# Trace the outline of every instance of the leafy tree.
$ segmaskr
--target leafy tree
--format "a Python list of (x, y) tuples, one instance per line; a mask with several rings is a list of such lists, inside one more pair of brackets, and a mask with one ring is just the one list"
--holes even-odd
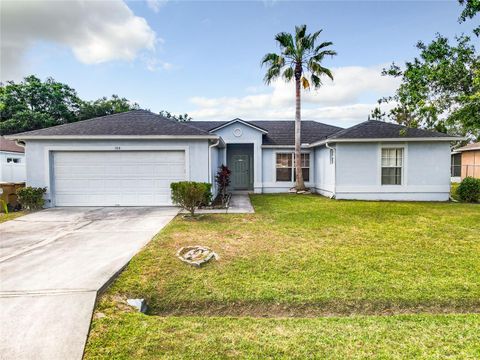
[(158, 114), (166, 118), (181, 122), (185, 122), (193, 120), (192, 119), (187, 113), (178, 115), (175, 115), (165, 110), (161, 110)]
[[(437, 34), (436, 38), (428, 45), (420, 41), (416, 46), (420, 53), (413, 61), (407, 62), (403, 68), (393, 63), (388, 69), (384, 69), (382, 75), (401, 78), (401, 84), (393, 96), (381, 99), (379, 103), (394, 103), (395, 107), (389, 112), (388, 117), (392, 120), (410, 127), (421, 127), (461, 135), (466, 135), (478, 139), (480, 135), (480, 58), (468, 36), (463, 35), (454, 39), (455, 43), (451, 45), (446, 37)], [(378, 110), (374, 110), (376, 116), (382, 113)]]
[(83, 120), (101, 116), (109, 115), (128, 111), (132, 110), (136, 110), (140, 108), (137, 103), (131, 103), (128, 99), (124, 98), (120, 98), (119, 96), (114, 94), (110, 99), (106, 97), (101, 98), (93, 101), (82, 101), (81, 104), (78, 115), (78, 120)]
[(65, 84), (57, 82), (52, 78), (47, 78), (44, 82), (32, 75), (17, 83), (10, 81), (0, 85), (0, 134), (4, 135), (39, 129), (96, 117), (132, 110), (139, 109), (139, 105), (113, 94), (110, 99), (105, 97), (94, 101), (84, 101), (80, 99), (74, 89)]
[[(479, 11), (480, 13), (480, 0), (459, 0), (460, 5), (465, 6), (459, 18), (459, 22), (464, 22), (468, 19), (472, 19)], [(480, 26), (478, 26), (472, 31), (474, 32), (476, 36), (480, 36)]]
[(76, 91), (67, 85), (57, 82), (52, 78), (48, 78), (44, 83), (38, 78), (32, 75), (24, 78), (22, 82), (16, 83), (10, 80), (5, 84), (0, 84), (0, 134), (4, 135), (24, 131), (39, 129), (45, 127), (67, 123), (78, 120), (76, 114), (80, 107), (81, 101), (78, 97)]
[(287, 82), (295, 80), (296, 102), (295, 125), (295, 159), (296, 187), (297, 191), (305, 189), (301, 165), (301, 88), (310, 89), (310, 87), (319, 88), (322, 84), (322, 77), (327, 76), (333, 80), (333, 76), (330, 70), (320, 65), (326, 56), (332, 56), (337, 55), (335, 51), (328, 49), (334, 43), (330, 42), (322, 42), (318, 45), (317, 41), (322, 30), (316, 32), (312, 34), (307, 34), (307, 25), (295, 26), (295, 34), (283, 32), (277, 34), (275, 38), (280, 48), (280, 53), (269, 53), (264, 56), (261, 64), (267, 66), (267, 71), (264, 80), (269, 85), (272, 81), (281, 77)]

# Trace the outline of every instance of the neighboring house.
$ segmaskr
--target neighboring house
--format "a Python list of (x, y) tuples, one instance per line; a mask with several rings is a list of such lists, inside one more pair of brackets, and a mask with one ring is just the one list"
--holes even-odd
[[(294, 121), (245, 121), (238, 119), (225, 122), (195, 121), (177, 122), (143, 110), (136, 110), (9, 136), (25, 143), (27, 163), (27, 185), (47, 187), (48, 206), (143, 206), (171, 204), (169, 186), (172, 181), (187, 180), (214, 183), (214, 177), (219, 165), (225, 163), (232, 171), (231, 190), (261, 193), (285, 192), (294, 186)], [(315, 192), (339, 199), (447, 201), (449, 197), (450, 185), (450, 142), (460, 139), (440, 133), (408, 128), (386, 122), (370, 121), (345, 129), (312, 121), (302, 121), (302, 166), (306, 185)]]
[(480, 178), (480, 142), (476, 142), (457, 149), (452, 153), (452, 176), (458, 181), (467, 177), (471, 177)]
[(0, 136), (0, 182), (25, 182), (26, 180), (25, 160), (24, 149), (23, 147), (17, 145), (15, 141), (5, 139), (3, 136)]

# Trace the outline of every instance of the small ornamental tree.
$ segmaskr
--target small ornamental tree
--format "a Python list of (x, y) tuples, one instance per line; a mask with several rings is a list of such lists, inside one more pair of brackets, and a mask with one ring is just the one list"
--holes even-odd
[(190, 212), (190, 216), (194, 217), (195, 213), (195, 209), (201, 204), (211, 198), (211, 184), (207, 183), (184, 181), (179, 182), (175, 182), (170, 184), (171, 190), (171, 194), (172, 202), (177, 205)]
[(222, 164), (219, 168), (219, 169), (215, 178), (217, 184), (219, 188), (219, 192), (221, 193), (222, 197), (222, 204), (224, 204), (228, 186), (230, 185), (230, 180), (231, 170), (226, 166)]
[(25, 187), (17, 190), (18, 200), (24, 209), (31, 210), (38, 210), (42, 208), (44, 204), (44, 199), (43, 197), (46, 192), (47, 188)]

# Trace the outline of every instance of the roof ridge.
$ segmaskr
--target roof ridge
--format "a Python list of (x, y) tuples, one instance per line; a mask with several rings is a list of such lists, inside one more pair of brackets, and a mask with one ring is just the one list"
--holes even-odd
[[(88, 122), (111, 116), (122, 114), (126, 114), (126, 113), (139, 111), (146, 112), (151, 112), (151, 111), (143, 109), (132, 109), (134, 110), (129, 110), (127, 111), (104, 115), (87, 119), (60, 124), (44, 128), (37, 129), (19, 133), (18, 134), (19, 135), (24, 135), (33, 132), (40, 131), (44, 129), (50, 129), (63, 127), (69, 125)], [(17, 134), (13, 134), (13, 135), (17, 135)]]
[(173, 123), (178, 124), (182, 126), (186, 126), (186, 127), (194, 129), (203, 133), (209, 135), (209, 133), (203, 130), (196, 127), (185, 124), (187, 121), (184, 122), (175, 120), (170, 118), (168, 118), (159, 114), (154, 113), (150, 111), (152, 114), (161, 118), (169, 121)]

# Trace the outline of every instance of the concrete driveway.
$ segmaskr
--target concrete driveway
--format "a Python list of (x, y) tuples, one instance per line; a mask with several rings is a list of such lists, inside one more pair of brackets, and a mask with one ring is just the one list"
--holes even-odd
[(0, 351), (1, 359), (81, 359), (89, 327), (97, 293), (111, 278), (115, 276), (144, 245), (177, 214), (178, 208), (57, 208), (42, 211), (0, 224)]

